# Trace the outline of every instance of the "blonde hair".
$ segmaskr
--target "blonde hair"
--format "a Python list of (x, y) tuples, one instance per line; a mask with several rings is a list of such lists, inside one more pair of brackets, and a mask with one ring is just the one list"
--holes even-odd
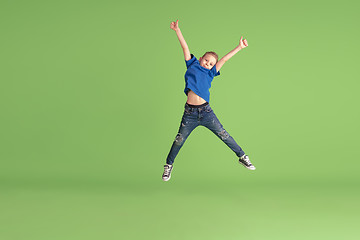
[(211, 51), (207, 52), (201, 57), (203, 57), (207, 54), (209, 54), (213, 56), (216, 60), (217, 63), (218, 61), (218, 56), (215, 52)]

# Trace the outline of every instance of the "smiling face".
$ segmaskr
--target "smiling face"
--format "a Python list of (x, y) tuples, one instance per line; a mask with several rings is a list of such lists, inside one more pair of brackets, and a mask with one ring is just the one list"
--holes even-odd
[(214, 66), (215, 66), (215, 65), (217, 61), (215, 57), (211, 54), (207, 54), (202, 57), (200, 57), (199, 62), (201, 66), (205, 68), (210, 69)]

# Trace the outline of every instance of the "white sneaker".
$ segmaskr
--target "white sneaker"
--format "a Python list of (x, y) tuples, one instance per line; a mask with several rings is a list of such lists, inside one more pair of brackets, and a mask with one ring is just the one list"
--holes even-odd
[(168, 164), (164, 165), (164, 172), (162, 176), (163, 181), (167, 181), (170, 180), (171, 176), (171, 172), (173, 168), (173, 166)]
[(245, 167), (250, 170), (254, 170), (256, 169), (255, 166), (253, 166), (249, 159), (250, 158), (246, 155), (243, 155), (243, 156), (239, 158), (239, 163), (243, 165)]

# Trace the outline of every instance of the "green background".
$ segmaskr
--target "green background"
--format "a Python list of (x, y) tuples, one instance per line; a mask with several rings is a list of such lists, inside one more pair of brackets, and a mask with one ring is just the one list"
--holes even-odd
[[(360, 239), (358, 224), (360, 220), (359, 132), (359, 14), (360, 4), (355, 1), (176, 1), (87, 1), (83, 0), (49, 1), (2, 1), (0, 5), (0, 110), (0, 240), (153, 239)], [(185, 67), (184, 57), (175, 32), (170, 29), (170, 22), (177, 20), (192, 53), (199, 57), (206, 51), (215, 51), (222, 57), (237, 45), (242, 35), (248, 40), (249, 46), (241, 51), (223, 66), (220, 76), (214, 79), (211, 90), (211, 105), (223, 125), (250, 157), (257, 170), (249, 171), (237, 163), (237, 157), (213, 133), (202, 127), (197, 128), (190, 136), (176, 159), (171, 181), (163, 182), (161, 177), (166, 157), (177, 132), (186, 98), (183, 92)]]

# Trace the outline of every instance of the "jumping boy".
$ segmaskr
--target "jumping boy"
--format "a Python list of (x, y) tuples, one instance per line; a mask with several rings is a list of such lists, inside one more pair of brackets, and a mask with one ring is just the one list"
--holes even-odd
[(174, 141), (167, 157), (162, 178), (165, 182), (170, 179), (174, 161), (179, 151), (190, 134), (196, 127), (201, 125), (206, 127), (219, 137), (239, 158), (239, 163), (251, 170), (255, 170), (255, 168), (250, 161), (249, 158), (241, 148), (223, 127), (214, 113), (209, 104), (210, 95), (209, 91), (213, 77), (220, 75), (219, 71), (225, 62), (235, 55), (240, 50), (248, 46), (247, 40), (241, 37), (239, 45), (218, 61), (218, 55), (214, 52), (207, 52), (198, 60), (190, 52), (186, 42), (179, 28), (178, 21), (172, 22), (170, 26), (176, 33), (182, 47), (187, 68), (185, 75), (185, 89), (184, 91), (187, 96), (187, 100), (177, 136)]

